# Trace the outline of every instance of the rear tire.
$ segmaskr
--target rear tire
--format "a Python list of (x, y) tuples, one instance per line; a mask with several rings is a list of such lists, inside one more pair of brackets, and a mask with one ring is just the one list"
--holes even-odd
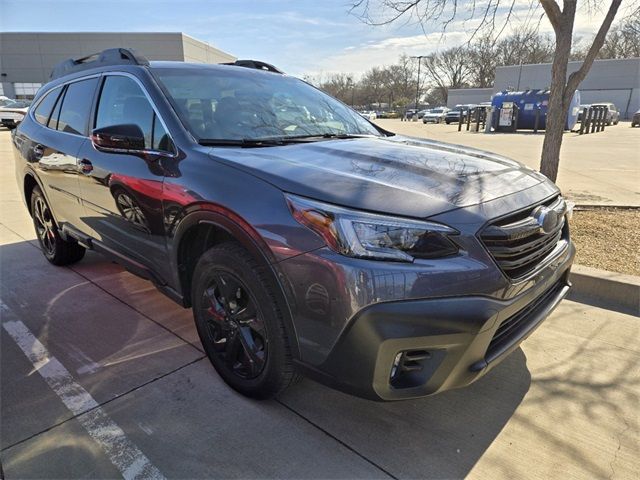
[(73, 239), (65, 240), (61, 237), (56, 223), (49, 206), (40, 188), (37, 186), (33, 188), (30, 200), (32, 218), (34, 226), (42, 252), (49, 262), (55, 265), (60, 266), (72, 264), (81, 260), (85, 254), (85, 248), (81, 246)]
[(258, 399), (272, 398), (281, 392), (297, 379), (292, 358), (290, 343), (285, 330), (283, 315), (275, 295), (275, 289), (266, 272), (250, 254), (237, 243), (229, 242), (214, 247), (203, 254), (195, 267), (192, 284), (192, 307), (197, 330), (204, 349), (217, 372), (229, 386), (246, 396)]

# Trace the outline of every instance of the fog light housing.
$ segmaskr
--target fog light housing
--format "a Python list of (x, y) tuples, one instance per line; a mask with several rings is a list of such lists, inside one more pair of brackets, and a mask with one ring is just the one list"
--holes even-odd
[(390, 370), (389, 383), (391, 387), (396, 389), (411, 388), (417, 387), (425, 384), (440, 365), (446, 354), (446, 350), (442, 349), (428, 351), (424, 349), (399, 351), (395, 356)]

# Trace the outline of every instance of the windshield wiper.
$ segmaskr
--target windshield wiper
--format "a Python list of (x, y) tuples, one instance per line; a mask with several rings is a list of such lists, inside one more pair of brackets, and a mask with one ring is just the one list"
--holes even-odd
[(267, 147), (272, 146), (284, 145), (286, 143), (280, 138), (265, 138), (263, 139), (198, 139), (198, 144), (205, 146), (227, 146), (231, 147), (233, 146), (245, 148)]
[(300, 140), (316, 138), (329, 139), (342, 139), (363, 138), (367, 138), (376, 137), (375, 135), (369, 134), (357, 134), (335, 133), (323, 133), (321, 134), (313, 134), (283, 137), (281, 138), (285, 141), (292, 140)]
[(312, 141), (314, 139), (341, 139), (364, 138), (375, 138), (375, 135), (359, 134), (325, 133), (321, 134), (312, 134), (292, 136), (269, 137), (252, 139), (248, 138), (242, 139), (202, 139), (198, 140), (199, 144), (205, 146), (225, 146), (234, 147), (251, 148), (275, 146), (279, 146), (288, 144)]

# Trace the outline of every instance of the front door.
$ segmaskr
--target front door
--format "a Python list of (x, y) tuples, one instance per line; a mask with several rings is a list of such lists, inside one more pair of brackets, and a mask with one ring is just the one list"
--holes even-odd
[(141, 86), (135, 79), (129, 76), (114, 74), (103, 77), (93, 128), (100, 128), (117, 125), (134, 124), (140, 127), (145, 137), (145, 148), (149, 154), (98, 151), (89, 140), (80, 150), (80, 161), (83, 166), (83, 173), (80, 177), (80, 190), (85, 209), (84, 222), (93, 237), (108, 248), (157, 272), (163, 269), (157, 267), (167, 262), (164, 230), (162, 197), (164, 173), (163, 161), (173, 152), (174, 148), (165, 128)]

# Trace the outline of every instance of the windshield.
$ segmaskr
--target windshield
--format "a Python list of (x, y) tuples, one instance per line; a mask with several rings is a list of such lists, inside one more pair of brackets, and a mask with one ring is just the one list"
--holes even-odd
[(159, 68), (153, 70), (168, 94), (171, 102), (185, 124), (198, 141), (209, 139), (232, 140), (249, 140), (340, 135), (381, 135), (379, 131), (356, 112), (338, 101), (296, 78), (266, 72), (246, 71), (244, 67), (226, 67), (220, 68), (181, 69)]

